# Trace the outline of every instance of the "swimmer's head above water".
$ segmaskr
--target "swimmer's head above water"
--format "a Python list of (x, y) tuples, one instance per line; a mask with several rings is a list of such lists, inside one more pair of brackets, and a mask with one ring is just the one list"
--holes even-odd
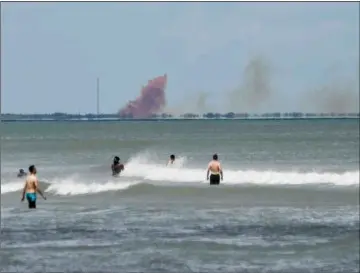
[(119, 164), (120, 160), (121, 159), (117, 156), (115, 156), (113, 162), (115, 164)]
[(212, 158), (214, 158), (212, 159), (217, 161), (218, 159), (218, 155), (216, 154), (214, 154)]
[(169, 158), (168, 164), (173, 164), (175, 160), (175, 155), (173, 154), (171, 155), (170, 156), (170, 160)]
[(21, 177), (23, 177), (27, 175), (25, 171), (23, 169), (19, 169), (18, 175), (16, 176)]
[(112, 173), (113, 175), (117, 175), (121, 173), (120, 172), (124, 170), (124, 165), (120, 163), (120, 158), (117, 156), (115, 156), (113, 160), (113, 164), (111, 165)]

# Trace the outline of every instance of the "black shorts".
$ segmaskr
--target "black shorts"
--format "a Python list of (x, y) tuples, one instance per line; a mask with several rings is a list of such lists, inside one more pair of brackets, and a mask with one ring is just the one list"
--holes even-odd
[(210, 181), (210, 185), (219, 185), (220, 183), (220, 175), (218, 174), (211, 174), (209, 179)]

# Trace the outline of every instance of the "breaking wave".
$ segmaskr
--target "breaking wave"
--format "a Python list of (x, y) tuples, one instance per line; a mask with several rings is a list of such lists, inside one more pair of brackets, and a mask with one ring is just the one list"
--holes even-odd
[[(126, 169), (119, 178), (107, 178), (102, 182), (88, 175), (86, 179), (76, 174), (61, 178), (57, 178), (50, 181), (42, 182), (41, 186), (46, 192), (58, 195), (68, 195), (91, 194), (102, 192), (125, 190), (135, 185), (143, 183), (151, 184), (155, 186), (185, 184), (191, 186), (198, 184), (208, 183), (205, 178), (206, 174), (206, 169), (186, 167), (186, 157), (181, 157), (177, 159), (176, 164), (170, 166), (166, 166), (166, 162), (154, 163), (154, 157), (150, 160), (146, 154), (139, 154), (128, 161), (125, 165)], [(258, 170), (224, 169), (224, 180), (221, 184), (234, 186), (241, 185), (247, 185), (251, 184), (272, 186), (287, 185), (312, 185), (327, 184), (335, 186), (359, 186), (359, 171), (350, 171), (342, 173), (322, 172), (309, 172), (305, 173), (292, 171), (287, 172), (274, 170)], [(19, 191), (23, 188), (23, 181), (16, 180), (7, 182), (1, 184), (1, 194)]]

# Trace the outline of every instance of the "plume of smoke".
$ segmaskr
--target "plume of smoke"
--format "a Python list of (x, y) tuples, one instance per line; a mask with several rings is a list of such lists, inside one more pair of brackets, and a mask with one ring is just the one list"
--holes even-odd
[(205, 92), (200, 92), (198, 95), (197, 100), (196, 98), (195, 103), (196, 111), (202, 113), (210, 111), (207, 105), (207, 99), (209, 98), (209, 94)]
[(121, 116), (131, 116), (135, 118), (145, 118), (151, 116), (152, 114), (156, 114), (162, 111), (166, 104), (165, 95), (165, 90), (167, 82), (167, 74), (156, 78), (149, 81), (147, 85), (142, 88), (141, 93), (135, 100), (131, 101), (125, 106), (118, 111)]
[[(243, 74), (243, 81), (241, 85), (230, 93), (228, 97), (229, 101), (226, 105), (224, 111), (243, 112), (259, 112), (264, 109), (264, 106), (268, 106), (268, 102), (272, 95), (272, 91), (270, 83), (270, 66), (262, 56), (255, 56), (249, 60), (244, 69)], [(173, 114), (182, 114), (186, 112), (197, 113), (203, 113), (211, 111), (208, 102), (210, 95), (206, 92), (200, 92), (195, 95), (185, 98), (186, 99), (175, 107), (166, 109)], [(216, 107), (211, 107), (212, 112)]]
[(340, 113), (359, 112), (359, 63), (354, 71), (356, 73), (350, 77), (341, 77), (338, 75), (334, 74), (329, 77), (331, 79), (327, 83), (306, 93), (302, 101), (304, 106), (304, 111), (310, 111), (316, 113), (326, 112), (329, 113)]
[(261, 109), (271, 96), (270, 67), (263, 57), (257, 56), (249, 60), (245, 68), (243, 74), (243, 82), (241, 86), (230, 93), (229, 98), (229, 107), (231, 111), (238, 112), (253, 112), (260, 111)]
[(174, 107), (168, 108), (166, 108), (167, 112), (172, 114), (175, 115), (180, 115), (186, 113), (202, 114), (209, 111), (209, 108), (207, 102), (209, 95), (207, 92), (200, 92), (196, 94), (186, 98), (181, 103)]
[[(297, 104), (297, 108), (292, 111), (315, 112), (313, 113), (327, 112), (341, 113), (348, 112), (359, 112), (359, 62), (352, 77), (344, 78), (333, 76), (329, 77), (331, 80), (327, 83), (306, 93)], [(274, 94), (271, 83), (271, 70), (269, 64), (260, 55), (250, 59), (243, 71), (243, 80), (240, 87), (229, 93), (229, 104), (224, 111), (241, 112), (262, 112), (269, 111), (270, 103), (270, 99), (274, 99)], [(131, 115), (134, 117), (144, 117), (164, 111), (171, 114), (176, 115), (187, 113), (204, 113), (210, 110), (208, 104), (209, 94), (205, 92), (200, 92), (186, 99), (175, 107), (171, 107), (166, 106), (165, 95), (165, 88), (167, 81), (167, 76), (163, 75), (152, 80), (143, 88), (139, 97), (129, 103), (119, 111), (119, 115)], [(285, 109), (282, 107), (275, 110), (280, 111)], [(214, 110), (214, 106), (210, 109)]]

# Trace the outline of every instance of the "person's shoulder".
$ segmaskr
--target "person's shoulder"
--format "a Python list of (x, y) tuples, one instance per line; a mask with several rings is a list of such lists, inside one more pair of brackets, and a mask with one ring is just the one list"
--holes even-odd
[(37, 181), (37, 179), (36, 175), (32, 174), (29, 174), (27, 177), (29, 181)]

